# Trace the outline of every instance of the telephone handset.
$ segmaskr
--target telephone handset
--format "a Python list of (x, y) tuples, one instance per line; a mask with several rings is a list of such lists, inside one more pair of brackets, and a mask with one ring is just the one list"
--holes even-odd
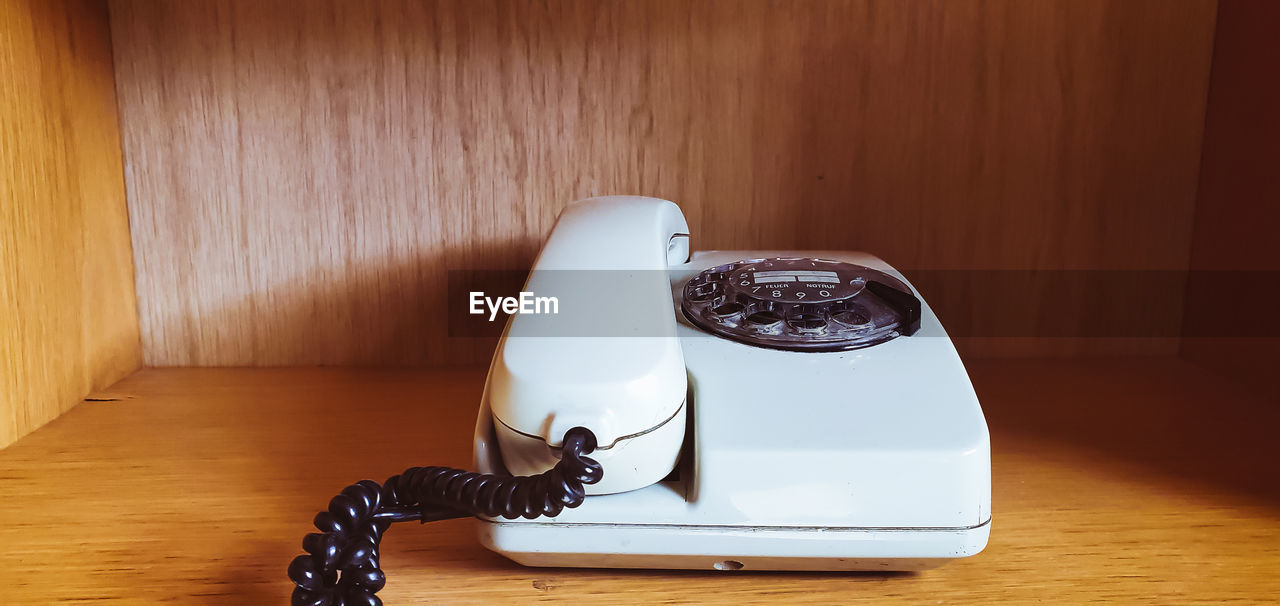
[(919, 570), (980, 552), (991, 529), (989, 439), (982, 411), (955, 348), (932, 312), (906, 280), (883, 261), (860, 252), (690, 251), (688, 226), (675, 203), (651, 198), (615, 196), (582, 200), (563, 211), (523, 290), (559, 302), (555, 314), (512, 314), (493, 359), (476, 426), (474, 472), (438, 467), (412, 468), (382, 484), (366, 480), (346, 488), (315, 521), (317, 528), (289, 569), (296, 604), (380, 604), (374, 593), (385, 583), (376, 552), (382, 534), (392, 522), (475, 516), (481, 543), (525, 565), (738, 570)]
[(685, 432), (686, 367), (677, 334), (667, 267), (684, 262), (688, 252), (688, 228), (682, 213), (674, 203), (635, 196), (587, 199), (569, 207), (559, 219), (533, 267), (524, 291), (539, 295), (555, 295), (561, 307), (556, 318), (513, 314), (493, 360), (487, 392), (498, 444), (507, 471), (521, 476), (548, 470), (556, 459), (554, 449), (568, 429), (580, 426), (592, 430), (599, 444), (594, 456), (608, 472), (598, 483), (587, 487), (588, 494), (625, 492), (651, 485), (669, 474), (679, 456)]

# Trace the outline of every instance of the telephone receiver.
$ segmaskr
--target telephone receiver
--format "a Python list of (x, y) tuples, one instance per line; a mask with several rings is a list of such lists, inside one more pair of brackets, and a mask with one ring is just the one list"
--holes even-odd
[(524, 565), (730, 570), (922, 570), (980, 552), (988, 541), (991, 517), (989, 434), (981, 408), (957, 351), (936, 317), (907, 279), (882, 260), (865, 253), (832, 251), (691, 251), (690, 230), (677, 204), (636, 195), (584, 199), (565, 208), (535, 263), (520, 298), (548, 303), (511, 313), (491, 364), (475, 428), (474, 472), (441, 467), (414, 467), (380, 484), (367, 480), (349, 486), (320, 514), (290, 570), (295, 604), (380, 603), (374, 594), (386, 582), (376, 555), (381, 535), (396, 521), (475, 517), (481, 544)]
[[(572, 204), (561, 216), (537, 259), (523, 292), (555, 296), (560, 308), (554, 319), (525, 314), (512, 314), (494, 357), (484, 398), (492, 416), (481, 415), (482, 429), (491, 419), (502, 461), (482, 455), (476, 462), (482, 470), (532, 476), (554, 465), (561, 438), (573, 426), (590, 429), (598, 443), (592, 457), (606, 469), (602, 480), (586, 487), (587, 494), (621, 493), (656, 484), (673, 470), (684, 444), (688, 379), (675, 316), (667, 269), (684, 263), (689, 255), (689, 229), (676, 204), (648, 198), (618, 196), (591, 199)], [(491, 442), (478, 435), (476, 450), (488, 454)]]

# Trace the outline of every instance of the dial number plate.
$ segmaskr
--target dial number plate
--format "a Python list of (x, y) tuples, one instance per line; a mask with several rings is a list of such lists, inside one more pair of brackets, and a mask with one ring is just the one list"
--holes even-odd
[(883, 272), (854, 264), (811, 258), (769, 258), (744, 260), (707, 269), (690, 279), (683, 290), (682, 310), (692, 322), (708, 332), (753, 345), (778, 349), (809, 351), (845, 350), (871, 346), (896, 338), (907, 323), (903, 311), (866, 288), (869, 283), (879, 283), (914, 299), (910, 289), (899, 280)]

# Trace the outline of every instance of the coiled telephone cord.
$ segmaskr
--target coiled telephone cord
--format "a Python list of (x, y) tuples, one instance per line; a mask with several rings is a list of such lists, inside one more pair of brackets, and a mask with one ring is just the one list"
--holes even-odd
[(477, 515), (510, 518), (556, 517), (564, 508), (578, 507), (585, 498), (584, 485), (598, 483), (603, 474), (600, 464), (586, 456), (597, 447), (595, 436), (586, 428), (576, 427), (565, 433), (560, 460), (551, 470), (538, 475), (517, 477), (486, 474), (445, 467), (414, 467), (388, 479), (382, 486), (368, 479), (349, 486), (329, 502), (328, 509), (315, 515), (314, 524), (321, 532), (308, 534), (302, 542), (306, 554), (297, 556), (288, 567), (289, 577), (296, 585), (291, 598), (293, 606), (378, 606), (382, 603), (375, 593), (385, 585), (386, 577), (379, 565), (379, 542), (391, 523), (415, 520), (425, 522)]

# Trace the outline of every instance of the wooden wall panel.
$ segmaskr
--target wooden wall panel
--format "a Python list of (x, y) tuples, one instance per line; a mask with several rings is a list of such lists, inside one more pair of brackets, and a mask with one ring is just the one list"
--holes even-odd
[(1275, 369), (1280, 363), (1280, 324), (1272, 308), (1280, 293), (1280, 170), (1276, 164), (1280, 156), (1280, 81), (1280, 48), (1275, 41), (1280, 28), (1280, 3), (1263, 0), (1223, 0), (1220, 6), (1204, 139), (1204, 148), (1191, 260), (1192, 278), (1188, 289), (1182, 354), (1248, 383), (1280, 400), (1280, 386), (1275, 379)]
[[(872, 251), (903, 268), (1185, 269), (1216, 4), (1204, 1), (692, 2), (175, 2), (118, 0), (110, 5), (146, 362), (155, 365), (394, 364), (474, 362), (488, 358), (490, 343), (443, 337), (447, 269), (527, 267), (565, 202), (591, 195), (634, 192), (681, 202), (701, 248), (851, 248)], [(1090, 350), (1100, 339), (1061, 345), (1064, 353)], [(1170, 314), (1181, 313), (1181, 293), (1169, 301)]]
[(13, 0), (0, 3), (0, 448), (66, 411), (93, 390), (108, 386), (138, 367), (141, 357), (107, 15), (105, 2), (82, 1)]

